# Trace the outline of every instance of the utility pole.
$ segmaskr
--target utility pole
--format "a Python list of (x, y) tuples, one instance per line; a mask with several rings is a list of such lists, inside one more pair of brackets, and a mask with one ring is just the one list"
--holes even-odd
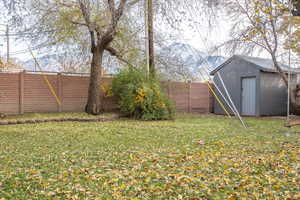
[(7, 46), (7, 63), (9, 63), (10, 55), (9, 56), (10, 52), (9, 54), (10, 48), (9, 33), (9, 27), (10, 26), (6, 25), (6, 32)]
[(146, 68), (148, 75), (150, 70), (149, 63), (149, 43), (148, 28), (149, 28), (148, 25), (148, 0), (144, 0), (144, 4), (145, 18), (144, 24), (145, 22), (145, 45), (146, 61)]
[(145, 13), (146, 19), (146, 40), (147, 40), (146, 44), (147, 48), (146, 47), (147, 57), (147, 63), (150, 75), (154, 77), (155, 75), (155, 65), (154, 46), (154, 32), (153, 13), (153, 0), (145, 0), (145, 4), (146, 10), (145, 8), (146, 15)]

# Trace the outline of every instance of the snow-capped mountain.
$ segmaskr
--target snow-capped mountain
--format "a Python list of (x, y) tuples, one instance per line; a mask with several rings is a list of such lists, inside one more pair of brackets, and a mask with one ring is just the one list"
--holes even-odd
[(167, 78), (171, 79), (175, 77), (175, 79), (182, 80), (187, 80), (202, 81), (207, 79), (209, 72), (213, 70), (225, 61), (225, 58), (221, 56), (217, 56), (207, 55), (206, 53), (202, 52), (188, 44), (180, 43), (174, 43), (169, 46), (161, 49), (159, 56), (163, 63), (160, 66), (161, 72), (167, 76)]
[(209, 65), (210, 68), (207, 70), (210, 72), (223, 63), (226, 59), (225, 57), (221, 56), (207, 56), (205, 59)]
[[(41, 68), (40, 70), (34, 59), (32, 59), (28, 60), (23, 63), (24, 69), (30, 71), (38, 71), (43, 70), (41, 71), (56, 72), (70, 72), (89, 73), (90, 63), (89, 57), (82, 58), (82, 57), (77, 55), (73, 55), (71, 56), (66, 53), (57, 53), (55, 54), (50, 54), (42, 56), (36, 58)], [(103, 65), (109, 67), (106, 67), (108, 74), (112, 74), (118, 63), (116, 62), (115, 58), (110, 57), (108, 53), (104, 53)]]
[(206, 57), (206, 55), (202, 52), (196, 49), (190, 45), (182, 43), (174, 43), (172, 44), (162, 49), (162, 50), (160, 53), (161, 56), (169, 56), (173, 58), (178, 58), (186, 63), (184, 64), (186, 65), (196, 65), (194, 66), (200, 65), (204, 57)]
[[(58, 55), (56, 54), (48, 54), (50, 55), (45, 55), (37, 58), (37, 60), (42, 69), (40, 70), (45, 71), (49, 71), (58, 72), (60, 64), (58, 62)], [(36, 64), (34, 60), (35, 59), (29, 59), (23, 63), (24, 69), (30, 71), (40, 71), (39, 67)]]

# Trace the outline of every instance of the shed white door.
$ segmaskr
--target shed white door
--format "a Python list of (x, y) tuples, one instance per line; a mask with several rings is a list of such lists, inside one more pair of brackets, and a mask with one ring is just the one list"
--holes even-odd
[(242, 78), (242, 115), (251, 116), (256, 115), (256, 78), (254, 77), (250, 78)]

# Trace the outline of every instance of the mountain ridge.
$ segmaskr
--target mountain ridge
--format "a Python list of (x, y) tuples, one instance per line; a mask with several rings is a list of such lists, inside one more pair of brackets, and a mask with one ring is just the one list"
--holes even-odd
[[(176, 42), (166, 47), (161, 49), (160, 54), (163, 58), (169, 61), (169, 66), (167, 66), (167, 69), (162, 70), (164, 74), (170, 74), (173, 76), (179, 75), (178, 79), (187, 79), (195, 81), (203, 81), (208, 79), (208, 74), (213, 70), (224, 62), (226, 58), (222, 56), (210, 55), (197, 49), (189, 44)], [(180, 74), (184, 74), (185, 77), (180, 78)]]
[[(195, 48), (191, 45), (185, 43), (175, 42), (170, 45), (157, 50), (157, 60), (161, 59), (163, 64), (158, 62), (157, 66), (159, 71), (163, 74), (165, 78), (179, 80), (185, 80), (202, 81), (208, 77), (204, 78), (209, 72), (213, 70), (225, 61), (225, 57), (221, 56), (210, 55)], [(61, 68), (60, 69), (60, 64), (57, 59), (63, 55), (54, 54), (49, 54), (38, 57), (37, 59), (42, 68), (43, 71), (50, 71), (59, 72)], [(29, 59), (23, 63), (25, 70), (35, 71), (39, 71), (33, 59)], [(113, 70), (108, 72), (111, 75), (113, 71), (115, 72), (117, 70)], [(120, 66), (114, 66), (111, 68), (117, 68)]]

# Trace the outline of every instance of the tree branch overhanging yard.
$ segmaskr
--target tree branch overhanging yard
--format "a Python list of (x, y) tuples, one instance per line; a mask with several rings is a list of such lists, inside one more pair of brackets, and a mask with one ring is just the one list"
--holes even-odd
[[(85, 123), (73, 122), (34, 124), (13, 126), (2, 126), (0, 130), (0, 199), (121, 199), (293, 199), (300, 198), (299, 189), (300, 176), (299, 171), (300, 155), (299, 135), (295, 134), (289, 137), (285, 136), (286, 129), (282, 125), (282, 120), (260, 120), (252, 118), (246, 120), (250, 128), (246, 130), (235, 121), (213, 116), (180, 115), (171, 121), (157, 121), (147, 122), (124, 119), (109, 122), (97, 123)], [(31, 118), (52, 118), (56, 115), (42, 115), (37, 116), (27, 116)], [(86, 117), (81, 114), (72, 114), (79, 117)], [(58, 114), (63, 116), (68, 114)]]

